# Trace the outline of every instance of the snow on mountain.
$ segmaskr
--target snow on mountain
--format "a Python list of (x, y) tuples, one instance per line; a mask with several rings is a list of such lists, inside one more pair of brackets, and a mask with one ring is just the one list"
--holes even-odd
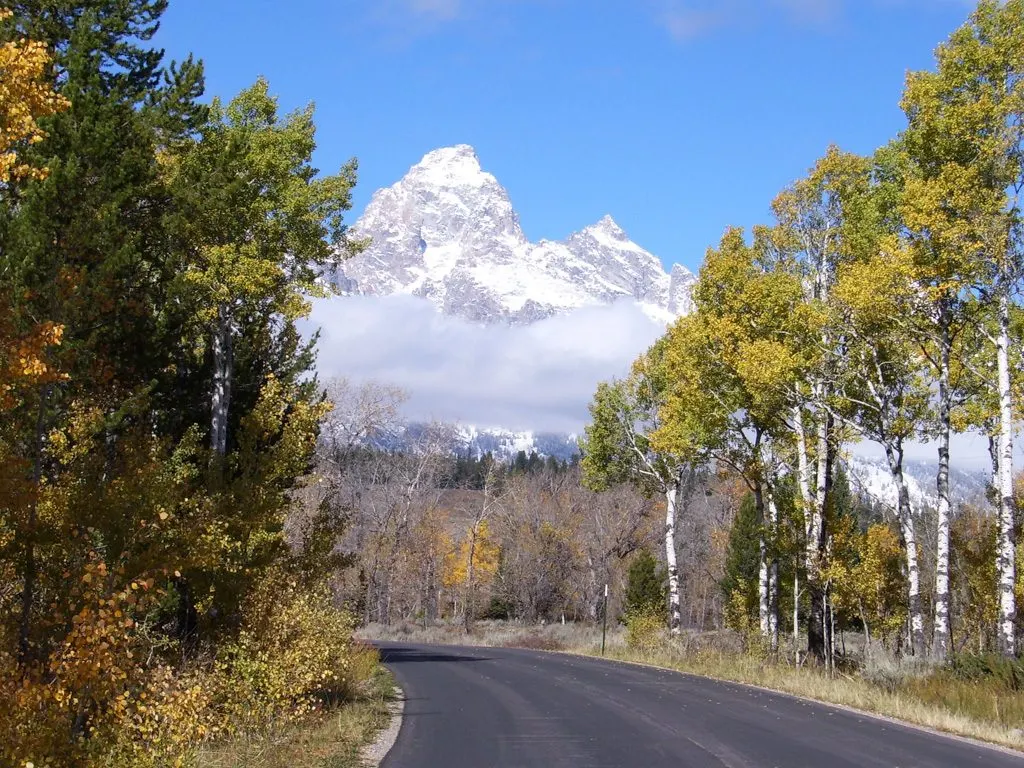
[[(897, 488), (884, 458), (852, 455), (844, 461), (852, 489), (894, 510), (897, 505)], [(925, 508), (935, 508), (937, 501), (935, 488), (937, 464), (931, 461), (905, 460), (903, 472), (913, 510), (918, 513)], [(985, 471), (974, 471), (951, 467), (949, 476), (950, 500), (954, 505), (964, 502), (977, 502), (983, 499), (988, 480)]]
[(488, 453), (501, 460), (512, 460), (520, 450), (528, 455), (535, 452), (543, 458), (552, 457), (567, 461), (578, 454), (577, 435), (526, 431), (515, 431), (499, 429), (480, 429), (470, 426), (457, 428), (455, 450), (460, 454), (479, 458)]
[[(415, 446), (433, 442), (440, 438), (445, 449), (456, 455), (482, 458), (487, 452), (500, 461), (512, 461), (520, 450), (528, 455), (535, 452), (542, 458), (552, 457), (568, 461), (579, 454), (577, 434), (568, 433), (518, 431), (500, 428), (480, 428), (470, 425), (443, 425), (412, 422), (392, 432), (373, 436), (366, 444), (386, 451), (415, 449)], [(435, 439), (426, 439), (431, 434)]]
[(343, 293), (371, 295), (411, 294), (427, 298), (445, 313), (481, 323), (525, 324), (579, 307), (625, 299), (635, 300), (650, 318), (666, 323), (691, 309), (690, 290), (696, 277), (678, 263), (667, 274), (658, 258), (631, 240), (609, 215), (561, 241), (542, 240), (535, 244), (526, 239), (507, 193), (494, 177), (481, 168), (474, 149), (466, 144), (431, 151), (396, 184), (376, 192), (352, 230), (355, 236), (371, 238), (367, 250), (342, 265), (335, 278)]

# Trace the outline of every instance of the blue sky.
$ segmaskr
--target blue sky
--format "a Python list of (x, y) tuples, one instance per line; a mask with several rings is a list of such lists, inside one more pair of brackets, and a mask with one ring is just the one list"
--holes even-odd
[(966, 18), (971, 6), (959, 0), (293, 0), (172, 0), (157, 41), (175, 59), (193, 51), (206, 62), (208, 95), (230, 96), (263, 74), (286, 109), (316, 102), (319, 146), (316, 163), (327, 172), (354, 155), (361, 165), (352, 221), (376, 189), (394, 182), (429, 149), (457, 143), (474, 144), (483, 165), (507, 187), (529, 238), (561, 238), (610, 212), (633, 239), (664, 259), (697, 269), (705, 251), (729, 225), (749, 225), (766, 219), (769, 201), (780, 188), (802, 174), (831, 142), (856, 152), (869, 152), (900, 130), (903, 117), (897, 104), (906, 70), (931, 67), (933, 48)]

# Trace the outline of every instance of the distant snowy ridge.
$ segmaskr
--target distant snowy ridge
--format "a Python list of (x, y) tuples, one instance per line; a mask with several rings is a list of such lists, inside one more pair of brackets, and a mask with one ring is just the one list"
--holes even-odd
[(343, 293), (369, 295), (411, 294), (428, 299), (444, 313), (477, 322), (524, 324), (589, 305), (606, 304), (622, 299), (636, 301), (649, 317), (664, 324), (690, 311), (694, 275), (678, 263), (667, 274), (659, 258), (634, 243), (609, 215), (561, 241), (529, 242), (525, 236), (507, 192), (491, 174), (483, 171), (473, 148), (466, 144), (431, 151), (393, 186), (377, 191), (352, 229), (354, 236), (370, 238), (368, 250), (342, 264), (334, 278)]
[(383, 440), (375, 441), (378, 446), (389, 449), (401, 449), (416, 445), (430, 431), (443, 435), (443, 444), (452, 454), (479, 459), (488, 453), (500, 461), (512, 461), (520, 451), (528, 456), (534, 452), (543, 458), (553, 457), (562, 460), (569, 460), (578, 454), (578, 435), (570, 433), (560, 433), (524, 430), (520, 431), (497, 428), (480, 428), (464, 425), (442, 426), (420, 423), (413, 423)]
[[(898, 499), (896, 485), (885, 459), (851, 455), (844, 463), (853, 491), (863, 494), (895, 511)], [(936, 480), (937, 462), (915, 460), (904, 461), (903, 472), (912, 508), (916, 514), (927, 508), (935, 509), (937, 503)], [(964, 502), (977, 502), (983, 500), (988, 479), (986, 472), (979, 470), (963, 470), (951, 466), (949, 479), (950, 487), (950, 500), (954, 505)]]
[[(443, 426), (446, 448), (454, 454), (479, 458), (489, 453), (498, 460), (512, 461), (520, 450), (527, 455), (535, 452), (542, 458), (552, 457), (567, 461), (579, 455), (578, 434), (495, 428), (482, 428), (470, 425)], [(895, 514), (897, 503), (897, 487), (884, 458), (851, 454), (841, 461), (853, 492), (887, 508)], [(935, 486), (936, 462), (919, 460), (905, 460), (903, 470), (913, 511), (918, 514), (927, 509), (934, 509), (937, 501)], [(950, 471), (950, 500), (955, 505), (966, 502), (983, 503), (989, 478), (985, 470), (969, 470), (951, 466)], [(401, 449), (414, 444), (435, 426), (414, 422), (379, 446), (391, 449)]]

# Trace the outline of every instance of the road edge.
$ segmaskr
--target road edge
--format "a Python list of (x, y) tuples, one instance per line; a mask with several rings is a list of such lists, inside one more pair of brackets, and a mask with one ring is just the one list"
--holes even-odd
[(730, 684), (836, 709), (852, 714), (954, 740), (979, 747), (993, 750), (1015, 757), (1024, 758), (1024, 747), (1016, 749), (1003, 745), (955, 733), (842, 704), (835, 703), (769, 687), (709, 675), (686, 671), (647, 662), (604, 657), (596, 654), (570, 650), (547, 651), (542, 652), (644, 667), (717, 682)]
[(360, 763), (371, 768), (379, 768), (397, 740), (403, 720), (405, 697), (401, 687), (396, 683), (393, 689), (394, 697), (388, 706), (390, 717), (388, 725), (379, 732), (373, 741), (361, 748)]

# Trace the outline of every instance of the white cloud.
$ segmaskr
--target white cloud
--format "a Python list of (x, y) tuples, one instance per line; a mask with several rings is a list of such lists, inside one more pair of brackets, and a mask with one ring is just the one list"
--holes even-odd
[(451, 20), (459, 16), (463, 9), (462, 0), (405, 0), (405, 4), (410, 11), (416, 15), (425, 16), (440, 21)]
[[(321, 330), (317, 367), (322, 381), (340, 375), (356, 382), (374, 380), (403, 387), (411, 396), (404, 413), (413, 420), (440, 420), (489, 427), (577, 433), (588, 421), (587, 406), (599, 381), (626, 374), (630, 363), (664, 331), (630, 301), (585, 308), (526, 326), (480, 326), (440, 314), (431, 303), (417, 297), (398, 295), (385, 297), (339, 297), (317, 301), (304, 331)], [(953, 465), (965, 470), (986, 470), (991, 466), (985, 437), (970, 433), (952, 436), (951, 455)], [(936, 461), (936, 443), (909, 443), (904, 454), (908, 460)], [(854, 455), (884, 460), (881, 447), (866, 440), (848, 446)], [(1017, 461), (1022, 461), (1024, 441), (1017, 440)]]
[(481, 326), (441, 315), (428, 301), (410, 296), (342, 297), (318, 301), (306, 329), (321, 328), (317, 369), (322, 380), (341, 375), (356, 381), (372, 379), (400, 386), (412, 396), (404, 411), (411, 419), (437, 419), (486, 426), (553, 431), (579, 431), (587, 419), (587, 406), (599, 381), (626, 374), (629, 364), (664, 331), (630, 301), (585, 308), (523, 327)]
[(699, 37), (712, 30), (730, 22), (730, 14), (720, 9), (718, 10), (691, 8), (675, 8), (665, 11), (662, 15), (662, 21), (669, 34), (678, 41), (684, 41)]
[[(721, 28), (730, 26), (759, 24), (770, 18), (781, 16), (788, 22), (803, 26), (822, 27), (841, 19), (846, 9), (853, 5), (853, 0), (657, 0), (655, 16), (667, 32), (677, 41), (685, 41), (709, 34)], [(867, 0), (875, 6), (887, 7), (915, 4), (925, 7), (939, 3), (961, 4), (964, 0)]]

